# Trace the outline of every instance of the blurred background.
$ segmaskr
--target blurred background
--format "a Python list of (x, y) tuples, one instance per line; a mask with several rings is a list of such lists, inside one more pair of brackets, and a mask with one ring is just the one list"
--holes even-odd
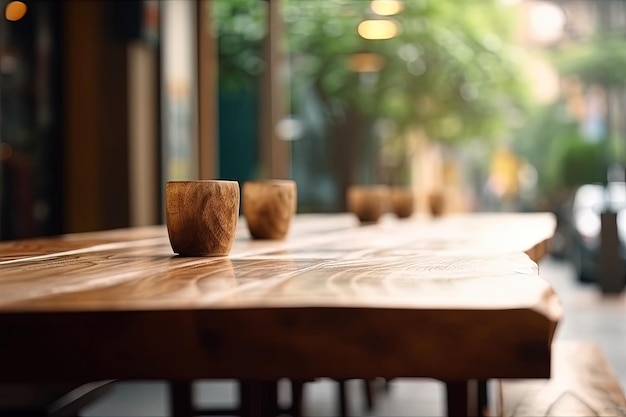
[[(623, 176), (626, 159), (626, 0), (96, 0), (18, 1), (0, 0), (4, 16), (0, 16), (0, 240), (163, 223), (163, 189), (167, 180), (293, 178), (298, 184), (299, 212), (345, 212), (345, 191), (350, 184), (381, 184), (410, 187), (417, 198), (417, 213), (427, 213), (428, 195), (443, 195), (447, 212), (490, 211), (549, 211), (557, 214), (558, 226), (550, 257), (540, 268), (563, 298), (568, 318), (560, 335), (599, 341), (624, 384), (626, 377), (623, 298), (596, 300), (596, 287), (578, 287), (577, 282), (598, 282), (603, 292), (623, 292), (626, 260), (626, 187)], [(90, 415), (165, 415), (166, 385), (121, 383), (107, 402)], [(442, 389), (408, 386), (404, 391), (397, 387), (386, 415), (398, 416), (414, 398), (421, 391), (429, 403), (422, 415), (440, 415), (431, 390), (442, 398)], [(316, 415), (336, 415), (335, 404), (327, 401), (333, 388), (327, 384), (311, 395)], [(610, 273), (597, 274), (599, 264), (612, 264)], [(225, 396), (212, 388), (206, 398)], [(129, 412), (129, 404), (141, 411)]]
[[(295, 178), (299, 187), (299, 212), (344, 212), (346, 187), (354, 183), (410, 186), (418, 199), (418, 211), (425, 211), (429, 193), (444, 194), (448, 211), (552, 211), (558, 215), (560, 227), (553, 250), (556, 257), (599, 246), (600, 211), (616, 211), (618, 224), (626, 224), (619, 213), (626, 197), (623, 182), (625, 150), (626, 4), (625, 0), (279, 0), (1, 1), (4, 16), (0, 21), (0, 240), (162, 223), (162, 188), (166, 180), (222, 178), (242, 181), (255, 178)], [(596, 190), (576, 195), (581, 185), (597, 183)]]

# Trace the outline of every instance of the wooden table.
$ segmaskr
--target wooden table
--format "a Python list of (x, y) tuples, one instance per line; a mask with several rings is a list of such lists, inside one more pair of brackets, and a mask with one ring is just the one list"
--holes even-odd
[(106, 379), (161, 379), (186, 381), (203, 378), (274, 379), (285, 377), (301, 379), (314, 378), (430, 377), (448, 382), (449, 396), (465, 401), (456, 388), (470, 379), (548, 377), (550, 370), (550, 345), (562, 308), (550, 285), (539, 276), (536, 261), (545, 254), (556, 223), (550, 214), (456, 214), (436, 220), (416, 217), (403, 221), (388, 217), (377, 225), (359, 226), (351, 215), (299, 215), (285, 241), (251, 241), (242, 219), (230, 257), (212, 258), (181, 258), (173, 255), (164, 226), (90, 233), (0, 243), (0, 382), (84, 381)]

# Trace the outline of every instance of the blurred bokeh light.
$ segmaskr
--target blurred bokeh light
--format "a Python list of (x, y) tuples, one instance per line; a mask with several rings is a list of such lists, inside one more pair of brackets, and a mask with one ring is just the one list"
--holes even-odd
[(373, 12), (379, 15), (383, 16), (387, 16), (394, 15), (399, 13), (403, 10), (404, 6), (402, 2), (398, 0), (372, 0), (371, 4), (371, 8)]
[(376, 40), (394, 38), (398, 33), (398, 26), (393, 20), (365, 20), (358, 25), (358, 34), (365, 39)]
[(28, 9), (26, 3), (19, 1), (11, 1), (6, 5), (5, 10), (5, 18), (9, 21), (18, 21), (23, 18), (26, 14)]
[(351, 71), (358, 72), (377, 72), (381, 70), (384, 65), (384, 58), (380, 54), (374, 53), (358, 53), (352, 55), (348, 57), (348, 66)]

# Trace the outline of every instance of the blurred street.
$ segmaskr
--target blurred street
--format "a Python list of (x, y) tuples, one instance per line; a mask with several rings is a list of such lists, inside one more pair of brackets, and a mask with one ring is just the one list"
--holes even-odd
[(553, 287), (561, 298), (564, 308), (563, 319), (557, 332), (557, 338), (566, 339), (588, 340), (597, 343), (602, 349), (612, 367), (618, 375), (622, 385), (626, 384), (626, 334), (626, 300), (624, 294), (613, 296), (603, 296), (596, 286), (581, 284), (575, 280), (573, 267), (569, 263), (548, 259), (540, 265), (540, 272), (542, 276), (550, 281)]

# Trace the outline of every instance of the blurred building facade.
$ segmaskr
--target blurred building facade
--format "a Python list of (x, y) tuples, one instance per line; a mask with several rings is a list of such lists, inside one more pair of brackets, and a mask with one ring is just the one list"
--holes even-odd
[(3, 2), (3, 8), (7, 13), (0, 21), (0, 218), (0, 237), (32, 236), (59, 232), (62, 214), (62, 198), (57, 191), (61, 189), (62, 154), (61, 149), (61, 88), (57, 81), (61, 76), (61, 61), (56, 57), (61, 43), (61, 27), (59, 23), (59, 9), (49, 2), (36, 2), (26, 11), (7, 8), (9, 2)]
[[(170, 173), (161, 169), (160, 155), (175, 155), (175, 148), (162, 146), (161, 133), (167, 131), (166, 137), (188, 135), (186, 143), (192, 143), (191, 116), (196, 106), (195, 85), (184, 85), (196, 72), (196, 68), (182, 65), (182, 71), (160, 64), (159, 57), (168, 56), (168, 62), (186, 63), (179, 56), (187, 52), (187, 61), (195, 63), (196, 49), (192, 53), (179, 46), (163, 48), (163, 33), (166, 40), (194, 27), (188, 20), (196, 20), (196, 2), (175, 2), (165, 16), (175, 17), (162, 23), (159, 1), (31, 1), (17, 2), (4, 0), (2, 4), (5, 15), (0, 23), (0, 169), (0, 239), (7, 239), (158, 223), (160, 219), (160, 183)], [(16, 19), (10, 14), (18, 2), (25, 11)], [(183, 42), (183, 46), (194, 47), (192, 42)], [(195, 41), (196, 32), (188, 37)]]

